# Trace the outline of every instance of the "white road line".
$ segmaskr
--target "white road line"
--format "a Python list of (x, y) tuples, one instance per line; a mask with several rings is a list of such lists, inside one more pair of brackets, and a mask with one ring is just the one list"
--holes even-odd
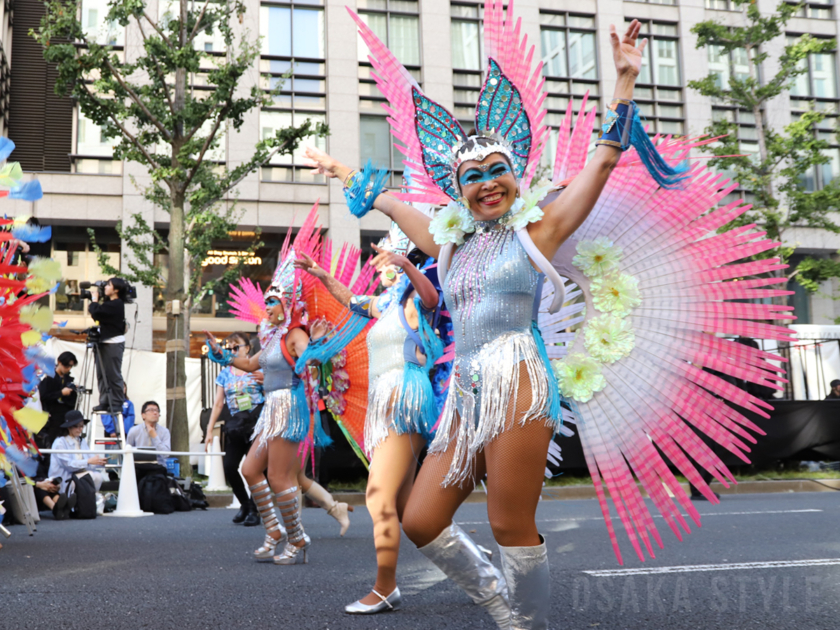
[(657, 567), (633, 569), (602, 570), (584, 571), (582, 572), (595, 577), (610, 577), (659, 574), (701, 572), (781, 568), (840, 565), (840, 558), (825, 559), (757, 562), (720, 564), (672, 566), (668, 567)]
[[(757, 511), (723, 512), (700, 513), (701, 518), (714, 516), (753, 515), (780, 514), (813, 513), (822, 513), (823, 509), (803, 509), (799, 510), (779, 510)], [(562, 521), (599, 521), (603, 520), (603, 516), (595, 516), (593, 517), (570, 517), (550, 519), (538, 519), (537, 522), (544, 523), (552, 523)], [(489, 524), (488, 520), (482, 521), (457, 521), (459, 525), (468, 525)], [(653, 518), (664, 518), (659, 514), (654, 514)]]

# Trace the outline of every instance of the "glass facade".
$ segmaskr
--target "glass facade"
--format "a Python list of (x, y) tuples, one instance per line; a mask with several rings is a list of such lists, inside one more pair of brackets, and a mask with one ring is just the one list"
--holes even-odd
[[(641, 20), (642, 25), (639, 37), (647, 37), (649, 42), (643, 54), (643, 62), (635, 92), (635, 100), (644, 119), (649, 125), (649, 133), (681, 135), (685, 133), (685, 119), (679, 46), (678, 27), (676, 23)], [(628, 23), (633, 18), (625, 18)]]
[(814, 109), (823, 113), (825, 117), (818, 126), (816, 136), (820, 139), (828, 141), (831, 145), (826, 151), (827, 162), (812, 169), (802, 181), (807, 191), (819, 190), (840, 174), (840, 141), (837, 137), (838, 125), (840, 118), (840, 98), (837, 87), (837, 54), (832, 52), (821, 54), (813, 54), (803, 61), (801, 67), (805, 71), (797, 76), (790, 90), (792, 117), (796, 118), (804, 112)]
[[(260, 115), (260, 139), (272, 137), (278, 129), (292, 125), (300, 125), (308, 119), (314, 123), (326, 121), (326, 71), (324, 11), (319, 0), (312, 2), (278, 3), (264, 3), (261, 7), (260, 19), (261, 51), (260, 65), (261, 87), (271, 95), (272, 105), (263, 109)], [(262, 170), (262, 179), (268, 181), (310, 183), (324, 183), (324, 176), (312, 175), (307, 167), (302, 167), (302, 147), (292, 155), (276, 155)], [(311, 138), (306, 141), (326, 151), (326, 138)]]

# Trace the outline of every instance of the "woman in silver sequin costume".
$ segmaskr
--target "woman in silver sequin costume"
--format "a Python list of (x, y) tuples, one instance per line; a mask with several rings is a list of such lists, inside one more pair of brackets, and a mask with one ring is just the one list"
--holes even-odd
[[(472, 136), (453, 146), (449, 168), (461, 205), (469, 214), (459, 235), (462, 245), (441, 247), (430, 232), (430, 219), (388, 193), (378, 194), (373, 206), (391, 218), (424, 252), (439, 259), (439, 274), (455, 331), (454, 376), (437, 435), (416, 481), (403, 521), (404, 531), (422, 552), (477, 601), (500, 593), (510, 601), (509, 614), (495, 616), (500, 629), (546, 629), (551, 600), (546, 545), (536, 526), (535, 512), (540, 495), (548, 446), (560, 423), (560, 398), (536, 322), (536, 305), (542, 283), (538, 268), (551, 277), (549, 260), (590, 214), (621, 154), (621, 143), (601, 143), (581, 173), (535, 217), (516, 216), (519, 188), (512, 148), (489, 131), (484, 135)], [(473, 483), (463, 483), (487, 475), (488, 514), (494, 537), (499, 545), (506, 587), (499, 591), (500, 576), (473, 563), (469, 537), (451, 521), (458, 507), (472, 491)], [(610, 35), (618, 77), (615, 98), (625, 103), (631, 101), (646, 41), (636, 46), (640, 22), (633, 20), (622, 39), (610, 26)], [(353, 183), (355, 172), (317, 149), (307, 149), (307, 155), (322, 173)], [(445, 112), (426, 101), (423, 113), (440, 121)], [(415, 90), (413, 102), (425, 103)], [(494, 87), (502, 78), (492, 78)]]
[[(261, 351), (250, 357), (239, 357), (221, 349), (211, 334), (206, 333), (211, 359), (223, 365), (231, 365), (248, 373), (263, 369), (265, 402), (252, 437), (253, 442), (241, 470), (250, 487), (252, 497), (262, 518), (266, 533), (264, 545), (255, 551), (257, 561), (271, 560), (280, 565), (307, 563), (310, 540), (303, 530), (299, 509), (298, 484), (301, 468), (298, 452), (301, 443), (308, 438), (312, 427), (315, 446), (327, 446), (331, 441), (323, 432), (319, 422), (313, 423), (303, 382), (295, 371), (296, 358), (302, 355), (309, 343), (310, 337), (305, 325), (305, 307), (294, 290), (294, 274), (291, 262), (294, 254), (279, 265), (271, 285), (264, 295), (267, 319), (261, 322), (259, 332)], [(312, 339), (317, 339), (326, 333), (326, 324), (320, 320), (311, 326)], [(284, 543), (282, 553), (274, 555), (276, 546)], [(283, 520), (281, 525), (276, 512), (277, 507)]]
[(298, 260), (296, 266), (319, 279), (339, 302), (359, 314), (376, 320), (366, 336), (369, 358), (368, 408), (365, 419), (364, 446), (371, 461), (365, 501), (374, 523), (374, 541), (377, 558), (377, 577), (372, 591), (362, 599), (345, 607), (346, 612), (352, 614), (372, 614), (398, 609), (403, 602), (395, 580), (400, 538), (400, 521), (411, 490), (416, 472), (417, 456), (427, 441), (438, 415), (428, 371), (423, 369), (429, 360), (423, 352), (427, 342), (419, 330), (421, 315), (428, 322), (433, 319), (440, 306), (439, 293), (432, 281), (405, 256), (397, 252), (405, 252), (411, 245), (403, 235), (402, 239), (386, 237), (379, 247), (373, 246), (378, 255), (370, 262), (380, 272), (380, 283), (388, 290), (380, 296), (357, 296), (308, 256)]

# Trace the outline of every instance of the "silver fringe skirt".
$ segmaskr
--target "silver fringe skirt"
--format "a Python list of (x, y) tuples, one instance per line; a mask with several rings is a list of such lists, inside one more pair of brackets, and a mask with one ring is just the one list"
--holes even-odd
[(488, 444), (507, 428), (507, 419), (516, 408), (520, 384), (520, 363), (525, 362), (530, 388), (531, 404), (518, 423), (523, 426), (532, 420), (542, 420), (557, 432), (566, 432), (562, 426), (562, 417), (553, 417), (549, 411), (554, 394), (550, 389), (549, 369), (537, 346), (537, 341), (531, 332), (519, 331), (505, 334), (472, 352), (456, 357), (448, 394), (435, 437), (429, 449), (430, 453), (443, 453), (454, 443), (454, 455), (451, 467), (442, 485), (459, 484), (472, 478), (474, 457)]
[(252, 441), (258, 440), (259, 449), (263, 447), (269, 440), (279, 437), (295, 442), (300, 442), (308, 436), (309, 422), (309, 414), (305, 398), (300, 395), (296, 388), (275, 390), (265, 394), (265, 403), (251, 438)]

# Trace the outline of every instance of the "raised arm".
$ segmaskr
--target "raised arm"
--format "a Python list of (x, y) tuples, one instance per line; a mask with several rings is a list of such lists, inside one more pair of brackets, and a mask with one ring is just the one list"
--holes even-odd
[[(431, 257), (438, 258), (441, 247), (435, 243), (429, 231), (430, 218), (415, 208), (386, 193), (377, 196), (374, 202), (374, 207), (394, 221), (419, 249)], [(350, 168), (315, 147), (305, 147), (305, 155), (313, 167), (314, 172), (345, 182), (353, 172)]]
[[(556, 199), (543, 208), (544, 216), (542, 220), (529, 226), (529, 234), (540, 251), (550, 260), (560, 246), (584, 222), (595, 205), (613, 170), (617, 165), (621, 156), (620, 148), (600, 144), (591, 159), (582, 170)], [(632, 100), (635, 83), (641, 68), (643, 51), (647, 43), (646, 38), (636, 47), (636, 41), (640, 28), (639, 20), (633, 20), (622, 38), (618, 36), (614, 26), (610, 25), (610, 38), (618, 78), (614, 95), (615, 99)]]
[[(254, 372), (260, 369), (259, 361), (260, 351), (250, 357), (235, 357), (230, 365), (246, 372)], [(207, 341), (211, 347), (214, 353), (221, 355), (222, 351), (216, 340), (214, 335), (208, 331), (204, 331), (206, 336)]]
[(373, 247), (378, 254), (371, 260), (370, 264), (375, 265), (378, 271), (387, 266), (396, 266), (404, 271), (420, 297), (424, 307), (428, 310), (434, 309), (437, 305), (438, 301), (438, 293), (432, 282), (405, 257), (373, 245)]
[(344, 306), (349, 307), (353, 294), (351, 290), (339, 281), (326, 270), (322, 268), (307, 254), (303, 253), (301, 258), (294, 260), (294, 268), (302, 270), (318, 279), (333, 296), (336, 300)]

